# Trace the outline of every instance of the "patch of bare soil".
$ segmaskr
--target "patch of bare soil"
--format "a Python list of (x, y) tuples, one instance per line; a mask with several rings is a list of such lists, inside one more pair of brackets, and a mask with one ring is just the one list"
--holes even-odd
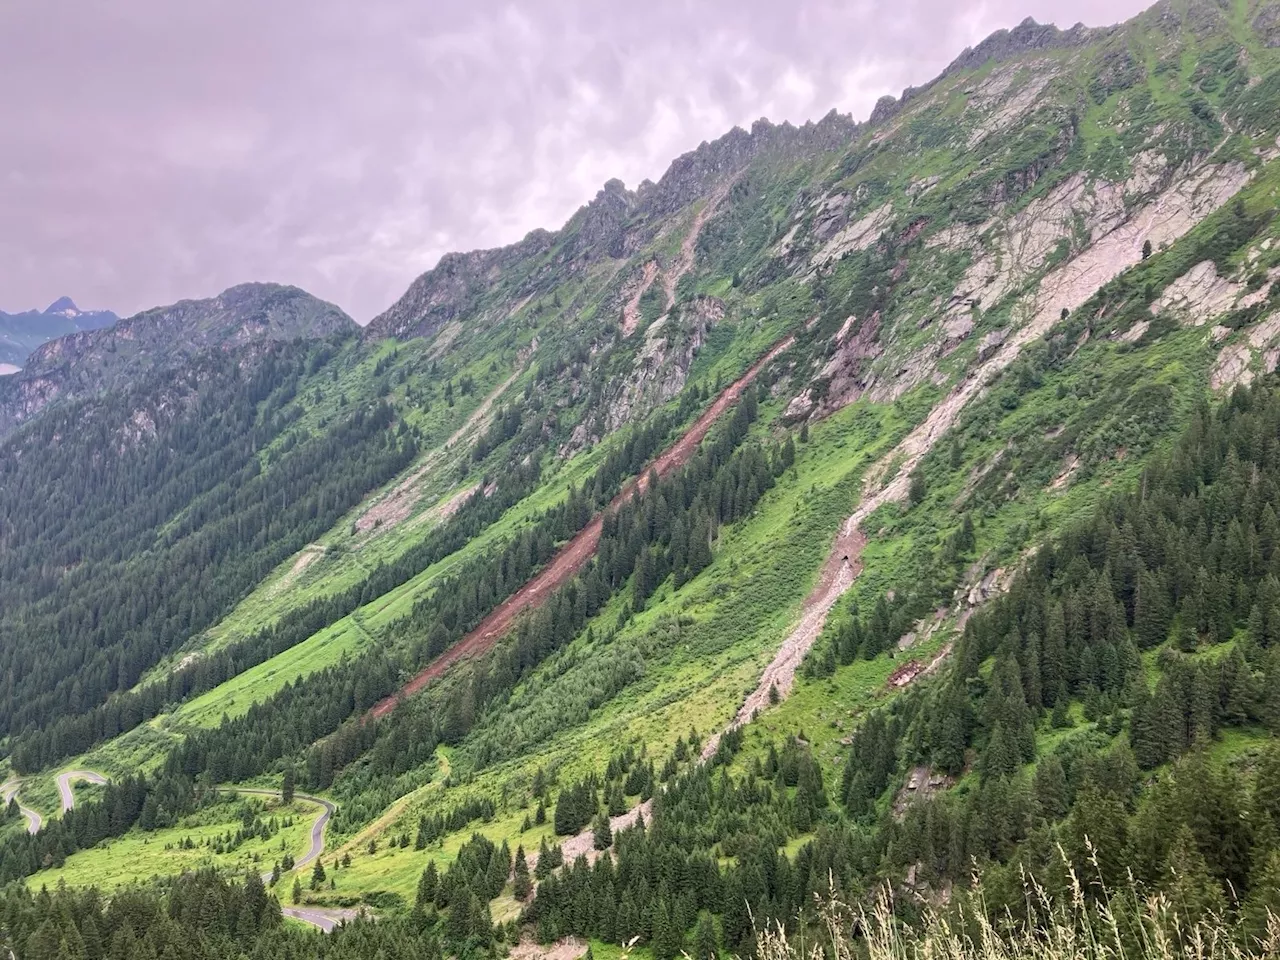
[[(821, 633), (828, 614), (836, 602), (849, 588), (862, 570), (860, 556), (867, 539), (858, 526), (846, 523), (841, 529), (822, 569), (818, 582), (804, 602), (799, 622), (787, 637), (763, 672), (756, 687), (745, 699), (726, 731), (735, 729), (749, 723), (757, 713), (767, 708), (773, 700), (785, 698), (791, 690), (796, 672), (805, 655)], [(716, 753), (722, 733), (717, 733), (709, 737), (703, 748), (702, 757), (706, 761)]]
[(441, 503), (421, 513), (410, 521), (406, 529), (411, 529), (423, 523), (440, 524), (454, 515), (468, 499), (480, 489), (480, 483), (478, 482), (459, 491)]
[(654, 260), (645, 264), (641, 278), (634, 288), (622, 311), (622, 328), (624, 336), (629, 336), (637, 327), (641, 318), (640, 309), (640, 300), (651, 286), (658, 274), (658, 262)]
[(679, 258), (663, 275), (663, 285), (665, 296), (665, 311), (669, 311), (675, 306), (678, 281), (691, 270), (695, 262), (697, 241), (704, 226), (713, 215), (735, 181), (731, 179), (711, 194), (703, 206), (697, 213), (689, 231), (682, 242)]
[[(584, 856), (593, 864), (602, 852), (595, 849), (593, 828), (587, 828), (578, 834), (563, 841), (560, 848), (563, 860), (566, 864), (572, 864), (579, 856)], [(615, 835), (622, 830), (631, 829), (642, 816), (647, 824), (650, 819), (653, 803), (651, 799), (639, 804), (627, 812), (610, 818), (611, 831)], [(528, 858), (528, 864), (531, 870), (536, 864), (538, 855), (535, 850)]]
[(487, 426), (492, 415), (494, 403), (514, 381), (521, 371), (518, 370), (487, 396), (443, 446), (431, 451), (410, 474), (397, 484), (392, 490), (370, 505), (355, 523), (357, 533), (364, 534), (376, 529), (386, 530), (404, 521), (410, 514), (422, 495), (421, 484), (423, 479), (440, 465), (446, 453), (464, 438), (477, 434)]
[[(274, 595), (288, 588), (306, 569), (326, 552), (326, 548), (323, 544), (313, 543), (303, 548), (300, 552), (291, 568), (271, 590), (271, 594)], [(175, 669), (181, 669), (186, 660)]]
[[(822, 631), (828, 613), (862, 570), (858, 558), (865, 541), (860, 529), (864, 521), (881, 506), (906, 499), (911, 475), (923, 458), (948, 431), (966, 405), (1020, 354), (1022, 347), (1044, 335), (1060, 319), (1062, 311), (1078, 309), (1101, 286), (1140, 260), (1146, 238), (1158, 245), (1180, 237), (1237, 193), (1250, 179), (1240, 163), (1217, 166), (1207, 165), (1191, 171), (1074, 259), (1047, 273), (1034, 295), (1021, 305), (1025, 320), (898, 445), (869, 471), (861, 503), (841, 528), (818, 585), (802, 607), (801, 620), (782, 645), (728, 728), (740, 727), (771, 702), (773, 689), (780, 700), (789, 693), (797, 667)], [(951, 650), (949, 644), (932, 663), (920, 670), (916, 677), (933, 671)], [(703, 748), (704, 759), (715, 754), (720, 735), (714, 735)], [(885, 476), (894, 465), (897, 471), (886, 483)]]
[(1080, 457), (1073, 453), (1066, 458), (1062, 469), (1049, 486), (1049, 491), (1058, 491), (1066, 488), (1082, 464)]
[(920, 678), (932, 674), (951, 652), (953, 648), (953, 642), (948, 642), (928, 664), (912, 659), (895, 670), (888, 679), (887, 684), (894, 688), (902, 688), (908, 686)]
[(597, 515), (581, 530), (531, 579), (484, 618), (478, 626), (426, 667), (397, 692), (373, 707), (369, 714), (376, 717), (385, 716), (404, 698), (412, 695), (443, 674), (455, 663), (484, 653), (511, 628), (516, 618), (527, 609), (542, 602), (579, 572), (594, 553), (600, 538), (605, 513), (615, 510), (635, 491), (645, 492), (651, 472), (664, 477), (687, 463), (715, 421), (740, 398), (743, 392), (767, 364), (792, 344), (794, 338), (789, 337), (776, 346), (721, 394), (682, 437), (625, 486), (604, 511)]
[(566, 937), (547, 945), (539, 944), (531, 938), (526, 938), (510, 949), (509, 956), (513, 960), (574, 960), (585, 955), (589, 946), (586, 942), (574, 937)]

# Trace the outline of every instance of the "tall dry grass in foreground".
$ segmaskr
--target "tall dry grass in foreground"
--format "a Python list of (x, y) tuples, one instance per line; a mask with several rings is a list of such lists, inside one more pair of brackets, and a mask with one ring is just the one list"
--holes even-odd
[(1164, 894), (1142, 895), (1134, 884), (1120, 896), (1095, 887), (1089, 896), (1071, 871), (1071, 897), (1055, 904), (1031, 878), (1024, 878), (1027, 915), (1038, 918), (1033, 924), (1008, 917), (997, 925), (989, 919), (980, 884), (945, 911), (927, 907), (919, 924), (907, 925), (894, 916), (888, 890), (868, 909), (851, 906), (833, 894), (818, 899), (821, 937), (799, 938), (776, 926), (757, 933), (758, 960), (1176, 960), (1275, 960), (1280, 957), (1280, 919), (1268, 910), (1262, 930), (1247, 934), (1243, 920), (1211, 912), (1189, 923), (1185, 910)]

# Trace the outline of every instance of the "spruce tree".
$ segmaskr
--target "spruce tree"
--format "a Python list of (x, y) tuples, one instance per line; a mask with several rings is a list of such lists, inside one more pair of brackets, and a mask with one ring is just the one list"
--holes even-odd
[(514, 865), (513, 878), (513, 896), (520, 902), (527, 900), (533, 889), (525, 853), (522, 845), (517, 848)]
[(693, 954), (694, 960), (716, 960), (718, 949), (714, 918), (708, 913), (704, 912), (699, 915), (694, 935), (694, 947)]
[(609, 849), (614, 841), (608, 814), (597, 814), (593, 827), (593, 845), (595, 849), (601, 851)]

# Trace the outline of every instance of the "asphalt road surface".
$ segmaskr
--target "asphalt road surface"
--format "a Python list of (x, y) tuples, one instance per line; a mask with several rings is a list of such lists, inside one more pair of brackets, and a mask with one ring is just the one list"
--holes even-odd
[[(330, 818), (336, 811), (336, 807), (332, 802), (319, 798), (295, 792), (294, 798), (319, 805), (324, 809), (312, 826), (310, 847), (306, 854), (295, 861), (295, 870), (311, 864), (323, 851), (325, 829)], [(281, 798), (280, 791), (250, 788), (234, 788), (235, 793)]]
[(75, 799), (71, 784), (75, 779), (104, 786), (107, 782), (107, 778), (96, 772), (85, 770), (71, 770), (57, 776), (57, 785), (60, 793), (61, 809), (64, 813), (74, 808)]
[[(358, 916), (359, 910), (305, 906), (281, 906), (283, 915), (314, 926), (325, 932), (330, 932), (343, 921), (353, 919)], [(312, 826), (310, 848), (304, 856), (296, 860), (294, 869), (299, 870), (310, 864), (323, 853), (325, 829), (330, 818), (336, 811), (336, 806), (331, 801), (295, 792), (295, 799), (317, 804), (324, 808)], [(280, 791), (250, 788), (234, 788), (236, 793), (281, 798)], [(262, 875), (264, 881), (269, 881), (271, 875), (269, 871)]]
[[(35, 834), (40, 830), (43, 823), (43, 817), (34, 810), (21, 805), (19, 800), (19, 809), (22, 815), (27, 821), (27, 829), (30, 834)], [(12, 780), (0, 785), (0, 795), (6, 805), (17, 795), (22, 781)]]
[(283, 915), (317, 927), (326, 933), (330, 932), (343, 921), (353, 919), (358, 915), (358, 911), (350, 909), (307, 907), (292, 907), (286, 906), (281, 908)]

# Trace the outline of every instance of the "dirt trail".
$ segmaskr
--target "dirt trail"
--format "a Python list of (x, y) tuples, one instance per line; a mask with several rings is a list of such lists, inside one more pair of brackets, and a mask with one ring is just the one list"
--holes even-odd
[(443, 461), (445, 454), (464, 438), (487, 426), (496, 401), (522, 372), (522, 368), (517, 370), (490, 393), (446, 442), (429, 453), (414, 471), (380, 499), (371, 504), (355, 522), (357, 533), (366, 533), (375, 528), (390, 528), (406, 519), (422, 495), (421, 481)]
[(312, 543), (304, 547), (297, 556), (294, 563), (288, 572), (271, 588), (270, 595), (275, 595), (287, 589), (311, 564), (325, 554), (327, 548), (324, 544)]
[(478, 626), (420, 672), (399, 691), (374, 706), (369, 714), (376, 717), (386, 716), (403, 698), (413, 695), (456, 663), (483, 653), (510, 629), (517, 616), (531, 606), (545, 599), (582, 569), (594, 553), (600, 539), (605, 513), (615, 510), (636, 491), (642, 493), (647, 489), (650, 472), (664, 477), (687, 463), (716, 420), (739, 399), (745, 389), (765, 366), (791, 345), (795, 338), (789, 337), (778, 344), (721, 394), (682, 437), (655, 460), (637, 477), (627, 483), (605, 510), (598, 514), (581, 530), (530, 580), (483, 619)]

